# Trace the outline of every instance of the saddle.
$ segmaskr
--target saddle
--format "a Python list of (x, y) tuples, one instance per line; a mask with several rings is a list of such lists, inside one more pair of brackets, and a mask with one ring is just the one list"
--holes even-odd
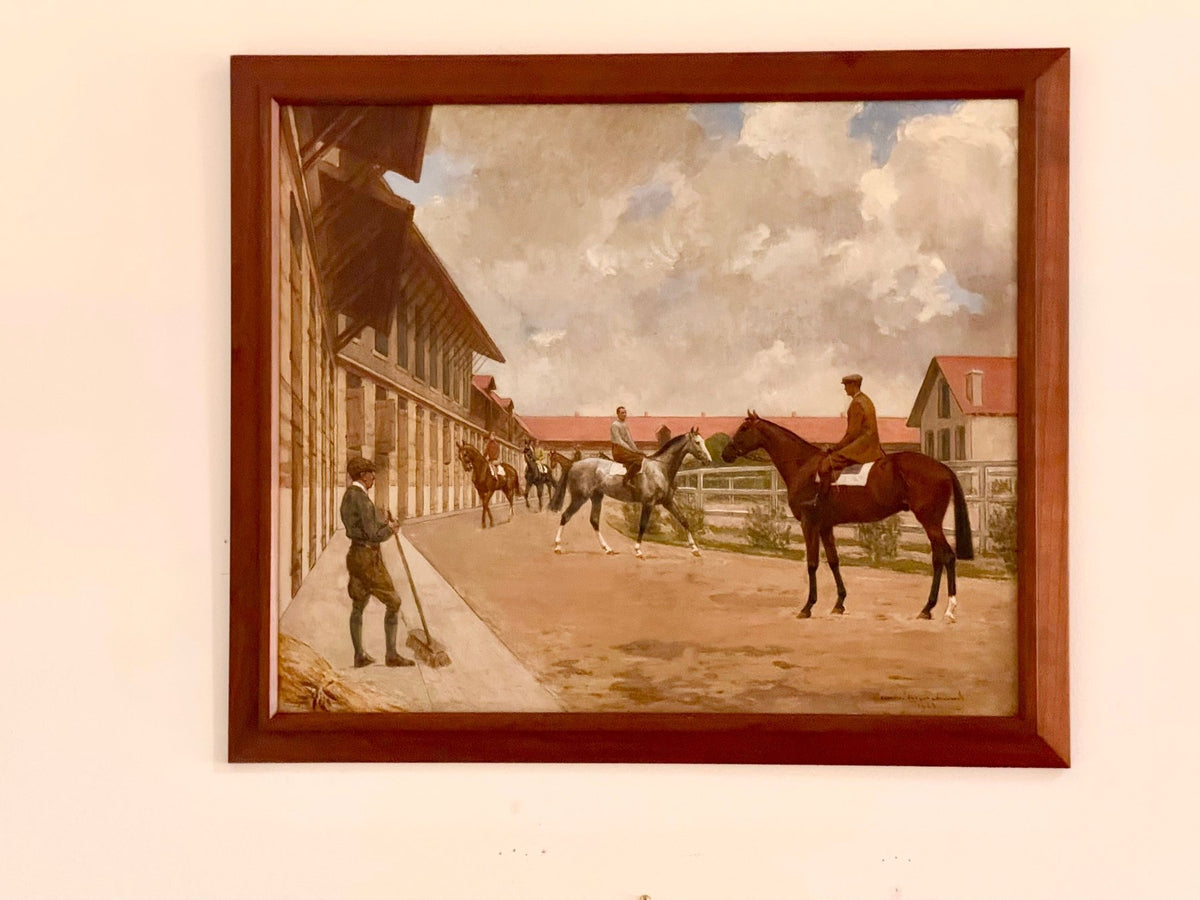
[(864, 464), (853, 464), (844, 468), (831, 483), (836, 486), (865, 486), (870, 472), (876, 462), (872, 461)]

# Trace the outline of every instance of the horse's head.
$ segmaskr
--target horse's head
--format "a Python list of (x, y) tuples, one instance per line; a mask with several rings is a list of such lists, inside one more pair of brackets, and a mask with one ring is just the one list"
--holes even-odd
[(468, 445), (461, 443), (457, 443), (457, 456), (465, 471), (472, 471), (474, 468), (471, 450)]
[(698, 459), (704, 462), (712, 462), (712, 458), (710, 453), (704, 440), (700, 434), (698, 427), (692, 427), (688, 433), (685, 448), (685, 453), (693, 455)]
[(756, 412), (748, 411), (745, 419), (721, 453), (724, 462), (729, 463), (761, 447), (763, 443), (760, 418)]

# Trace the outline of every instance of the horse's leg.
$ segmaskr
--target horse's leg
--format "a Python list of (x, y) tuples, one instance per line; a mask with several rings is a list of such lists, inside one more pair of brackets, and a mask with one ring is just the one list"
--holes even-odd
[(591, 495), (592, 508), (590, 516), (590, 521), (601, 545), (607, 555), (614, 555), (618, 552), (613, 550), (605, 541), (600, 531), (600, 524), (603, 496), (602, 491), (597, 491)]
[(569, 505), (563, 512), (560, 518), (560, 523), (556, 534), (554, 552), (560, 554), (562, 553), (561, 540), (563, 529), (565, 525), (582, 506), (587, 499), (586, 495), (572, 495), (571, 501)]
[(954, 610), (957, 604), (955, 593), (954, 562), (954, 552), (944, 534), (940, 519), (929, 521), (918, 515), (919, 519), (925, 527), (931, 544), (931, 556), (933, 568), (933, 579), (929, 598), (918, 617), (924, 619), (932, 619), (931, 614), (937, 603), (943, 569), (947, 569), (948, 577), (949, 599), (947, 617), (950, 622), (955, 621)]
[(688, 547), (691, 551), (693, 556), (700, 557), (701, 553), (694, 540), (689, 524), (684, 516), (680, 512), (674, 503), (673, 498), (669, 498), (663, 501), (663, 505), (684, 529), (687, 536)]
[(494, 517), (490, 509), (490, 501), (493, 491), (488, 491), (483, 496), (483, 507), (482, 511), (483, 521), (483, 528), (487, 528), (489, 519), (494, 528)]
[(944, 620), (948, 623), (953, 623), (957, 621), (956, 614), (957, 601), (956, 596), (956, 555), (952, 552), (948, 558), (946, 564), (947, 581), (948, 591), (948, 604), (947, 609), (944, 615)]
[(806, 554), (806, 561), (808, 576), (808, 593), (807, 602), (798, 615), (799, 618), (811, 618), (811, 611), (817, 599), (817, 584), (816, 575), (819, 564), (819, 533), (815, 527), (807, 527), (802, 524), (802, 530), (805, 538)]
[(844, 602), (847, 592), (840, 574), (840, 563), (832, 528), (831, 526), (821, 530), (820, 535), (821, 541), (825, 550), (826, 560), (835, 580), (837, 592), (837, 601), (831, 612), (839, 615), (845, 613)]
[(652, 514), (653, 509), (651, 505), (643, 503), (640, 516), (638, 533), (635, 545), (635, 556), (639, 559), (645, 559), (641, 549), (641, 543), (645, 532)]
[[(530, 490), (535, 484), (527, 478), (524, 493), (524, 498), (527, 509), (531, 508), (529, 501), (529, 496)], [(540, 497), (540, 490), (539, 492), (539, 499)]]

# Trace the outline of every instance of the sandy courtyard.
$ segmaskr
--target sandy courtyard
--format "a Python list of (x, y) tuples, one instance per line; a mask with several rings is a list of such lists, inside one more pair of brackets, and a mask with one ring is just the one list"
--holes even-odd
[(481, 531), (477, 513), (406, 525), (403, 532), (504, 643), (568, 711), (823, 713), (894, 713), (1012, 715), (1016, 712), (1016, 582), (959, 577), (959, 622), (944, 624), (945, 586), (932, 622), (916, 619), (929, 590), (929, 577), (858, 566), (842, 567), (848, 591), (846, 616), (829, 616), (836, 590), (826, 567), (819, 572), (819, 599), (812, 620), (796, 619), (807, 586), (803, 563), (715, 551), (694, 559), (684, 547), (646, 544), (646, 561), (636, 560), (629, 540), (607, 527), (605, 533), (618, 556), (604, 557), (583, 512), (565, 528), (563, 555), (552, 553), (557, 515), (519, 510), (510, 522), (507, 505), (496, 509), (497, 527)]

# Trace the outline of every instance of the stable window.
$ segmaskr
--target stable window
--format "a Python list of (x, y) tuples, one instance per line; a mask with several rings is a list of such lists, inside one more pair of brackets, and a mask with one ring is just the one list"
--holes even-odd
[(938, 387), (938, 418), (950, 418), (951, 413), (950, 408), (950, 390), (948, 382), (942, 381)]
[(939, 437), (938, 458), (942, 460), (949, 460), (951, 457), (951, 435), (949, 429), (943, 429), (939, 431)]
[(388, 332), (379, 329), (375, 329), (374, 338), (374, 344), (376, 352), (386, 357), (388, 355), (390, 347), (390, 336)]
[(935, 436), (933, 431), (927, 431), (925, 434), (925, 451), (926, 455), (933, 457), (935, 456)]
[(966, 443), (966, 430), (964, 426), (960, 426), (955, 429), (954, 452), (954, 459), (963, 460), (967, 458)]

